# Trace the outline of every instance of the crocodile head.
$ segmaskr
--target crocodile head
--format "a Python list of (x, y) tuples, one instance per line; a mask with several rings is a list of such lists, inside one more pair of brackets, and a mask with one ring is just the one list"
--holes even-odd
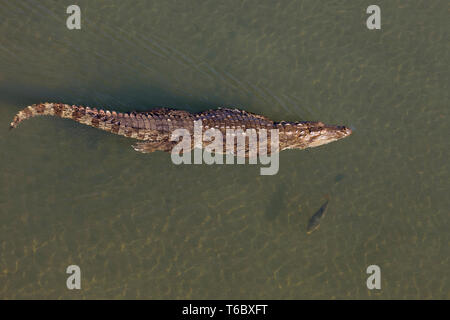
[(288, 149), (296, 148), (301, 149), (320, 146), (346, 137), (352, 134), (352, 130), (348, 127), (344, 126), (338, 126), (326, 125), (321, 122), (305, 122), (301, 123), (298, 123), (295, 131), (294, 129), (294, 135), (293, 139), (289, 139), (290, 141)]

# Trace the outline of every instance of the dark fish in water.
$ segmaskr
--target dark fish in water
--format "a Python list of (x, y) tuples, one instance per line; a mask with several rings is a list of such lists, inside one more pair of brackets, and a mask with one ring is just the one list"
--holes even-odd
[(307, 234), (309, 234), (316, 230), (319, 227), (321, 219), (324, 215), (329, 202), (329, 198), (327, 195), (327, 199), (326, 201), (319, 209), (310, 219), (307, 226)]
[(335, 183), (337, 183), (344, 179), (345, 175), (343, 174), (340, 174), (336, 175), (336, 176), (334, 180), (335, 180)]

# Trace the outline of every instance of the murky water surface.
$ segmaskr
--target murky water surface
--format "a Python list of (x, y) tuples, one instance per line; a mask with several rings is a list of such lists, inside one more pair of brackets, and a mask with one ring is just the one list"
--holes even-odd
[[(382, 17), (382, 30), (369, 31), (365, 25), (367, 1), (78, 1), (82, 11), (82, 30), (66, 29), (66, 9), (73, 1), (16, 1), (0, 0), (0, 298), (43, 298), (253, 299), (450, 298), (449, 257), (449, 68), (449, 1), (378, 1)], [(142, 111), (164, 105), (194, 112), (222, 106), (238, 107), (279, 120), (319, 120), (332, 124), (347, 124), (356, 129), (351, 137), (319, 148), (281, 152), (279, 174), (261, 177), (258, 165), (174, 165), (166, 153), (140, 154), (130, 148), (133, 141), (63, 119), (37, 118), (25, 122), (16, 130), (8, 131), (9, 122), (22, 107), (44, 100), (126, 111)], [(332, 198), (319, 229), (307, 236), (307, 221), (322, 204), (326, 193)], [(66, 268), (73, 263), (82, 269), (81, 291), (66, 289)], [(382, 289), (371, 291), (366, 288), (366, 268), (373, 264), (381, 267)]]

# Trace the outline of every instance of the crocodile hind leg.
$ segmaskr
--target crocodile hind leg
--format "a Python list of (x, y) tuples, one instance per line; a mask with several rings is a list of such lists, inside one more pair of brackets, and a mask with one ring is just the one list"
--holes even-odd
[[(179, 142), (173, 141), (161, 140), (163, 141), (149, 141), (139, 142), (133, 145), (132, 146), (134, 150), (143, 153), (151, 153), (155, 151), (163, 151), (168, 152), (172, 151), (173, 147)], [(185, 147), (184, 151), (191, 151), (189, 150), (191, 149), (187, 150)], [(184, 152), (180, 152), (181, 154)]]
[(149, 141), (139, 142), (133, 145), (132, 146), (134, 150), (143, 153), (151, 153), (158, 150), (167, 152), (171, 150), (173, 146), (171, 142), (166, 141), (162, 140), (164, 141)]

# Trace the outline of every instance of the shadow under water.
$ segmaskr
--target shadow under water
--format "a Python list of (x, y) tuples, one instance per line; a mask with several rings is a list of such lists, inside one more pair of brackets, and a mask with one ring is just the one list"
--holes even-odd
[(272, 221), (276, 219), (279, 216), (280, 212), (285, 211), (286, 209), (286, 183), (282, 183), (277, 186), (275, 191), (272, 195), (269, 201), (264, 214), (265, 218)]

